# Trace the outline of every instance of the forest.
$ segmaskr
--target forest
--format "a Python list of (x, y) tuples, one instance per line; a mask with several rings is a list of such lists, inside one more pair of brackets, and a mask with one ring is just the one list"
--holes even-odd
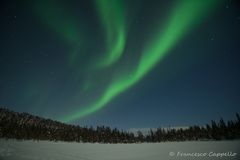
[(201, 126), (195, 125), (184, 128), (174, 129), (176, 128), (164, 128), (150, 129), (148, 134), (143, 134), (140, 130), (135, 134), (131, 132), (115, 128), (111, 128), (106, 126), (88, 127), (87, 126), (71, 125), (48, 119), (43, 118), (26, 113), (21, 113), (15, 112), (5, 108), (0, 108), (0, 138), (10, 139), (27, 140), (44, 140), (57, 141), (98, 143), (142, 143), (147, 142), (151, 143), (171, 141), (198, 141), (221, 140), (231, 140), (240, 139), (240, 117), (238, 113), (236, 113), (236, 119), (234, 120), (225, 121), (221, 118), (218, 122), (213, 120), (208, 124)]

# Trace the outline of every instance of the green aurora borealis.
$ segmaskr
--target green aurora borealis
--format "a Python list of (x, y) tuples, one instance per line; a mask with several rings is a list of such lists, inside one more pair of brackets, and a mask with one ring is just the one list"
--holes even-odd
[(0, 56), (0, 105), (14, 111), (28, 113), (42, 117), (83, 126), (107, 126), (119, 128), (155, 128), (160, 126), (185, 126), (197, 124), (202, 125), (220, 116), (226, 119), (231, 119), (233, 114), (239, 112), (240, 94), (239, 55), (240, 27), (240, 13), (238, 0), (168, 0), (58, 0), (12, 0), (2, 2), (0, 16), (2, 20), (0, 34), (1, 47)]
[(115, 0), (117, 1), (97, 0), (96, 1), (96, 5), (97, 9), (99, 12), (99, 16), (101, 20), (104, 30), (105, 28), (106, 36), (106, 56), (105, 56), (101, 59), (97, 65), (97, 67), (106, 66), (108, 66), (116, 62), (121, 56), (123, 54), (124, 48), (126, 41), (126, 33), (125, 28), (126, 30), (126, 25), (124, 19), (125, 17), (124, 12), (125, 14), (124, 8), (123, 1)]
[[(168, 54), (170, 49), (198, 24), (216, 7), (217, 1), (214, 0), (210, 1), (199, 1), (186, 0), (182, 1), (179, 1), (172, 9), (166, 22), (164, 22), (164, 28), (156, 31), (155, 35), (149, 43), (145, 44), (145, 46), (138, 64), (135, 70), (131, 72), (131, 77), (122, 75), (118, 78), (113, 79), (96, 101), (78, 110), (71, 114), (65, 116), (60, 120), (66, 122), (72, 121), (95, 112), (96, 112), (104, 107), (117, 96), (122, 93), (142, 79), (158, 63)], [(123, 53), (126, 40), (126, 27), (124, 6), (123, 1), (117, 1), (97, 0), (96, 4), (100, 19), (106, 33), (105, 37), (106, 47), (106, 52), (105, 56), (100, 58), (96, 65), (101, 69), (105, 69), (101, 67), (108, 67), (117, 62)], [(74, 45), (78, 38), (78, 30), (70, 22), (66, 21), (66, 23), (63, 27), (59, 29), (59, 33), (66, 37), (66, 40), (72, 42)], [(53, 23), (54, 17), (48, 15), (47, 22), (49, 17)], [(74, 46), (77, 48), (80, 46)]]

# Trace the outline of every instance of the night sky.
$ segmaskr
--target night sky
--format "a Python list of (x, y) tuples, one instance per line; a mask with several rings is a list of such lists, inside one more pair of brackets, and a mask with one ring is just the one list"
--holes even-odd
[(203, 125), (212, 120), (217, 120), (222, 117), (226, 120), (234, 118), (236, 112), (240, 112), (240, 8), (237, 0), (161, 0), (73, 0), (59, 1), (41, 0), (17, 1), (7, 0), (1, 1), (0, 50), (0, 105), (15, 111), (28, 113), (72, 124), (86, 126), (106, 125), (111, 127), (126, 128), (153, 128), (161, 126), (187, 126), (195, 124)]

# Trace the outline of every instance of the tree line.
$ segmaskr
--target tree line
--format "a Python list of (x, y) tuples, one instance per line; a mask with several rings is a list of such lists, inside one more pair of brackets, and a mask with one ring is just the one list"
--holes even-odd
[(150, 129), (146, 135), (139, 131), (135, 134), (131, 132), (120, 130), (116, 128), (112, 129), (109, 127), (104, 126), (90, 127), (81, 127), (77, 125), (72, 125), (66, 124), (48, 119), (46, 119), (26, 113), (20, 113), (14, 112), (4, 108), (0, 108), (0, 138), (12, 139), (25, 140), (41, 140), (77, 142), (104, 143), (131, 143), (154, 142), (177, 141), (206, 140), (229, 140), (240, 139), (240, 118), (238, 113), (236, 113), (236, 120), (230, 120), (226, 122), (221, 118), (218, 122), (212, 120), (211, 123), (204, 126), (199, 126), (195, 125), (184, 129), (182, 128), (177, 129), (171, 128), (167, 129), (163, 128), (158, 128), (155, 130)]

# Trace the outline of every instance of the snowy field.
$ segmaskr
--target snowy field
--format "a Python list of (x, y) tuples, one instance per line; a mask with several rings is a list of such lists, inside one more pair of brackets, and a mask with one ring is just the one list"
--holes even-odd
[(231, 141), (209, 142), (176, 142), (154, 143), (130, 144), (101, 144), (79, 143), (54, 142), (42, 141), (37, 142), (35, 141), (24, 141), (8, 140), (0, 139), (0, 160), (169, 160), (192, 160), (190, 159), (203, 160), (205, 159), (210, 160), (240, 160), (240, 141)]

